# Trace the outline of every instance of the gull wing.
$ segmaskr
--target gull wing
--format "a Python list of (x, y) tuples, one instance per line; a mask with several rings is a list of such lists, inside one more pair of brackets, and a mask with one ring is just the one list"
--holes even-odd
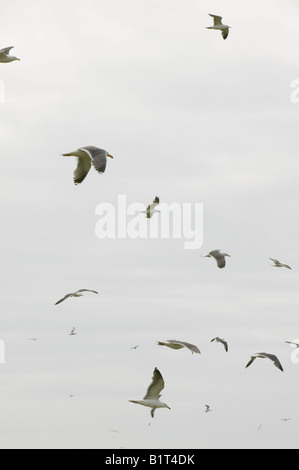
[(225, 257), (220, 251), (221, 250), (214, 250), (209, 253), (209, 254), (216, 259), (217, 263), (217, 266), (220, 268), (224, 268), (226, 264)]
[(208, 15), (211, 16), (213, 18), (214, 22), (214, 26), (219, 25), (223, 24), (222, 23), (222, 17), (216, 15), (210, 14)]
[(15, 46), (9, 46), (11, 47), (7, 47), (0, 50), (0, 54), (8, 55), (10, 50)]
[(281, 364), (276, 355), (267, 353), (260, 353), (260, 355), (262, 355), (268, 358), (273, 362), (276, 367), (282, 371), (283, 371), (283, 368)]
[(88, 146), (83, 148), (84, 151), (90, 152), (90, 156), (93, 166), (98, 173), (102, 173), (105, 171), (107, 160), (107, 152), (104, 150), (96, 147), (90, 146)]
[(55, 305), (56, 305), (62, 302), (68, 298), (69, 297), (73, 295), (73, 293), (70, 293), (66, 295), (55, 303)]
[(74, 172), (74, 176), (73, 178), (76, 185), (81, 183), (86, 177), (91, 167), (91, 162), (90, 158), (88, 154), (84, 152), (83, 156), (78, 157), (77, 166)]
[(275, 265), (280, 265), (280, 262), (276, 259), (268, 258), (273, 261)]
[(256, 356), (251, 356), (251, 359), (250, 360), (245, 367), (246, 368), (250, 366), (254, 361), (256, 358)]
[(85, 292), (86, 291), (96, 293), (94, 294), (98, 294), (98, 292), (93, 290), (85, 289), (80, 289), (78, 290), (74, 293)]
[(192, 353), (196, 353), (200, 354), (200, 351), (197, 346), (187, 342), (174, 340), (167, 340), (175, 344), (182, 345), (186, 347), (192, 351)]
[(222, 36), (224, 40), (228, 37), (229, 31), (229, 30), (230, 29), (226, 28), (222, 30)]
[(160, 345), (166, 346), (173, 349), (180, 349), (184, 347), (184, 345), (172, 340), (167, 340), (167, 342), (163, 342), (157, 341), (157, 344)]
[(159, 197), (156, 196), (152, 203), (151, 204), (147, 206), (146, 211), (152, 211), (159, 203)]
[(152, 379), (152, 383), (150, 384), (144, 397), (144, 399), (158, 399), (160, 395), (160, 392), (163, 390), (164, 386), (164, 380), (160, 372), (156, 367), (154, 371)]

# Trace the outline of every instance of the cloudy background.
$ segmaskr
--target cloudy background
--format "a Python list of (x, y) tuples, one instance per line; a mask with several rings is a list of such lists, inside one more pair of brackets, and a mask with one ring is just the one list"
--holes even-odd
[[(299, 104), (291, 102), (292, 81), (298, 77), (299, 8), (298, 1), (255, 1), (109, 0), (3, 1), (1, 11), (1, 47), (15, 46), (12, 52), (22, 61), (1, 65), (0, 78), (5, 86), (5, 103), (0, 103), (1, 198), (1, 252), (2, 290), (0, 336), (6, 346), (6, 363), (1, 365), (0, 448), (100, 448), (104, 449), (223, 448), (297, 448), (299, 429), (298, 386), (299, 365), (290, 361), (291, 347), (283, 341), (299, 338), (298, 309), (299, 302), (298, 201), (298, 130)], [(157, 194), (164, 203), (204, 203), (203, 244), (199, 250), (185, 250), (183, 240), (98, 239), (95, 234), (97, 204), (104, 202), (116, 203), (119, 195), (125, 194), (128, 202), (150, 203)], [(91, 170), (83, 184), (75, 186), (72, 179), (76, 159), (59, 156), (87, 144), (107, 149), (115, 158), (108, 161), (104, 176)], [(143, 397), (157, 366), (166, 380), (162, 398), (172, 409), (157, 410), (152, 420), (149, 409), (127, 401)], [(202, 355), (193, 355), (186, 349), (177, 351), (158, 346), (155, 342), (173, 338), (197, 344)], [(258, 359), (250, 368), (244, 369), (251, 355), (260, 350), (276, 354), (285, 368), (282, 374), (270, 361)], [(224, 42), (220, 32), (204, 29), (213, 23), (208, 13), (219, 14), (232, 29)], [(218, 248), (230, 254), (225, 270), (218, 269), (214, 260), (199, 256)], [(91, 294), (53, 306), (60, 297), (81, 287), (100, 291), (98, 296)], [(293, 270), (272, 268), (269, 256), (291, 265)], [(229, 341), (229, 353), (225, 353), (221, 344), (209, 342), (216, 335)], [(205, 404), (210, 404), (213, 413), (204, 414)], [(74, 325), (78, 336), (67, 336)]]

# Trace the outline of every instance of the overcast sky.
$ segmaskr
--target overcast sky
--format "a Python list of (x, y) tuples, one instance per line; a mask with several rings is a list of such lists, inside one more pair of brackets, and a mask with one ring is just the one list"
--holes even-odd
[[(22, 60), (0, 65), (0, 78), (5, 87), (5, 102), (0, 104), (1, 198), (1, 238), (2, 294), (0, 338), (5, 342), (6, 362), (1, 365), (0, 448), (100, 448), (104, 449), (223, 448), (297, 448), (299, 431), (298, 385), (299, 364), (291, 362), (292, 348), (284, 341), (299, 338), (298, 307), (299, 303), (298, 144), (299, 105), (291, 101), (292, 81), (299, 78), (299, 6), (296, 0), (253, 0), (249, 2), (188, 0), (59, 0), (1, 1), (0, 47), (15, 46), (11, 52)], [(95, 233), (97, 205), (106, 201), (117, 207), (118, 195), (126, 195), (128, 204), (138, 202), (147, 205), (158, 195), (162, 203), (204, 203), (202, 248), (186, 251), (183, 240), (163, 239), (99, 239)], [(64, 158), (60, 155), (86, 145), (94, 145), (112, 153), (103, 176), (92, 169), (81, 185), (73, 185), (74, 158)], [(161, 399), (172, 408), (157, 410), (152, 420), (149, 409), (129, 402), (143, 398), (156, 366), (166, 380)], [(174, 338), (198, 345), (202, 355), (157, 346), (156, 342)], [(283, 374), (268, 360), (257, 359), (248, 369), (244, 368), (253, 353), (262, 351), (277, 354), (284, 368)], [(209, 13), (220, 15), (232, 29), (224, 42), (219, 31), (205, 29), (213, 23)], [(220, 270), (213, 259), (200, 257), (217, 248), (230, 254), (225, 268)], [(89, 294), (54, 305), (65, 294), (81, 288), (98, 290), (100, 295)], [(269, 256), (292, 266), (292, 270), (273, 268)], [(230, 343), (226, 354), (221, 344), (209, 341), (218, 335)], [(214, 412), (205, 414), (205, 404), (209, 404)], [(162, 212), (146, 222), (156, 223)], [(75, 327), (77, 336), (67, 335)]]

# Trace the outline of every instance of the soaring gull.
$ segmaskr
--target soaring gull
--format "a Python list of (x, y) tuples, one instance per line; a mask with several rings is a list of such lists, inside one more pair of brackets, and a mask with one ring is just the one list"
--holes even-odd
[(251, 356), (251, 358), (249, 362), (247, 363), (246, 368), (250, 366), (252, 363), (257, 357), (262, 358), (266, 358), (270, 359), (279, 370), (283, 371), (283, 368), (281, 364), (276, 355), (263, 352), (259, 353), (257, 353)]
[(85, 289), (81, 289), (77, 291), (76, 292), (67, 294), (62, 298), (55, 303), (55, 305), (56, 305), (62, 302), (68, 298), (71, 297), (79, 297), (83, 296), (82, 292), (92, 292), (96, 294), (98, 294), (98, 292), (93, 290)]
[(218, 342), (222, 343), (224, 347), (226, 352), (228, 352), (228, 344), (225, 340), (218, 337), (216, 337), (212, 339), (211, 342), (215, 341)]
[(159, 345), (166, 346), (173, 349), (180, 349), (184, 347), (187, 347), (193, 353), (191, 354), (196, 353), (200, 354), (200, 351), (197, 346), (187, 342), (174, 340), (165, 340), (168, 342), (162, 342), (158, 341), (157, 344)]
[(226, 264), (225, 257), (226, 256), (230, 257), (230, 255), (226, 253), (222, 253), (218, 248), (218, 250), (214, 250), (209, 253), (210, 254), (203, 256), (206, 257), (213, 257), (217, 262), (217, 266), (220, 268), (224, 268)]
[(16, 60), (20, 61), (20, 59), (14, 56), (9, 55), (9, 51), (15, 46), (10, 46), (12, 47), (7, 47), (0, 50), (0, 62), (2, 63), (6, 63), (11, 62)]
[(75, 335), (78, 333), (75, 332), (75, 328), (74, 326), (69, 334), (70, 335)]
[(72, 152), (62, 154), (62, 156), (73, 156), (78, 157), (77, 166), (74, 172), (74, 182), (76, 185), (80, 183), (84, 180), (88, 173), (90, 169), (92, 164), (96, 171), (100, 173), (104, 173), (106, 167), (107, 157), (115, 158), (107, 152), (107, 151), (94, 146), (86, 146)]
[(140, 213), (144, 213), (146, 214), (146, 218), (151, 218), (153, 214), (161, 211), (156, 210), (155, 208), (159, 203), (159, 197), (156, 196), (152, 203), (148, 205), (148, 206), (145, 211), (140, 211)]
[(287, 268), (291, 270), (292, 268), (288, 265), (281, 263), (276, 259), (269, 258), (272, 262), (273, 260), (274, 265), (272, 266), (277, 267), (283, 267)]
[(156, 408), (166, 408), (171, 409), (168, 405), (160, 401), (159, 399), (161, 395), (160, 394), (164, 387), (164, 380), (161, 374), (157, 368), (155, 368), (153, 374), (152, 381), (147, 390), (146, 394), (142, 400), (129, 400), (129, 402), (146, 406), (151, 408), (151, 415), (154, 419), (154, 413)]
[(209, 405), (206, 404), (205, 407), (206, 407), (205, 412), (207, 413), (212, 411), (212, 410)]
[(213, 19), (214, 21), (214, 25), (209, 27), (206, 27), (206, 29), (209, 29), (220, 30), (224, 39), (226, 39), (228, 37), (229, 31), (230, 26), (226, 25), (223, 24), (221, 20), (222, 20), (222, 17), (216, 15), (210, 14), (209, 14)]

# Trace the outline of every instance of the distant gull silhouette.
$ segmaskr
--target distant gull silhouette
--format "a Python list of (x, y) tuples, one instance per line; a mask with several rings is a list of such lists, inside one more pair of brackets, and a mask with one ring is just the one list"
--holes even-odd
[(154, 413), (156, 408), (166, 408), (171, 409), (168, 405), (160, 401), (159, 399), (161, 395), (160, 394), (164, 387), (164, 380), (160, 372), (156, 367), (153, 374), (152, 381), (147, 390), (146, 394), (142, 400), (129, 400), (129, 402), (146, 406), (151, 408), (151, 415), (154, 419)]
[(163, 342), (157, 341), (158, 346), (159, 345), (166, 346), (173, 349), (180, 349), (186, 347), (190, 350), (191, 350), (192, 354), (195, 353), (201, 354), (200, 353), (200, 351), (197, 346), (187, 342), (174, 340), (166, 340), (166, 342)]
[(224, 347), (226, 352), (228, 352), (228, 344), (225, 340), (218, 337), (216, 337), (212, 339), (211, 342), (215, 341), (218, 342), (222, 343)]
[(203, 256), (206, 257), (212, 257), (216, 260), (218, 268), (224, 268), (226, 264), (225, 256), (231, 257), (230, 256), (230, 255), (226, 253), (222, 253), (218, 248), (218, 250), (214, 250), (209, 253), (210, 254)]
[(249, 362), (247, 363), (246, 368), (249, 367), (256, 358), (266, 358), (270, 359), (279, 370), (283, 371), (283, 368), (281, 364), (276, 355), (263, 352), (259, 353), (257, 353), (251, 356), (251, 358)]
[(77, 166), (74, 172), (74, 182), (76, 185), (81, 183), (86, 177), (92, 165), (98, 173), (104, 173), (106, 167), (107, 157), (115, 158), (107, 152), (107, 151), (94, 146), (86, 146), (71, 152), (62, 154), (62, 156), (73, 156), (78, 158)]
[(224, 39), (226, 39), (228, 37), (229, 31), (230, 26), (226, 25), (223, 24), (221, 20), (222, 20), (222, 17), (216, 15), (210, 14), (208, 15), (213, 18), (214, 22), (214, 25), (210, 27), (206, 27), (206, 29), (209, 29), (220, 30)]
[(146, 218), (150, 218), (152, 217), (154, 213), (159, 212), (161, 211), (155, 209), (156, 207), (159, 203), (159, 197), (156, 196), (152, 203), (148, 205), (145, 211), (139, 211), (139, 213), (144, 213), (146, 214)]
[(67, 294), (62, 298), (55, 303), (55, 305), (56, 305), (62, 302), (68, 298), (71, 297), (79, 297), (83, 296), (82, 292), (92, 292), (96, 294), (98, 294), (98, 292), (93, 290), (85, 289), (81, 289), (77, 291), (72, 293)]
[(272, 262), (273, 260), (274, 265), (272, 266), (277, 267), (284, 267), (291, 270), (292, 268), (288, 265), (281, 263), (276, 259), (269, 258)]

